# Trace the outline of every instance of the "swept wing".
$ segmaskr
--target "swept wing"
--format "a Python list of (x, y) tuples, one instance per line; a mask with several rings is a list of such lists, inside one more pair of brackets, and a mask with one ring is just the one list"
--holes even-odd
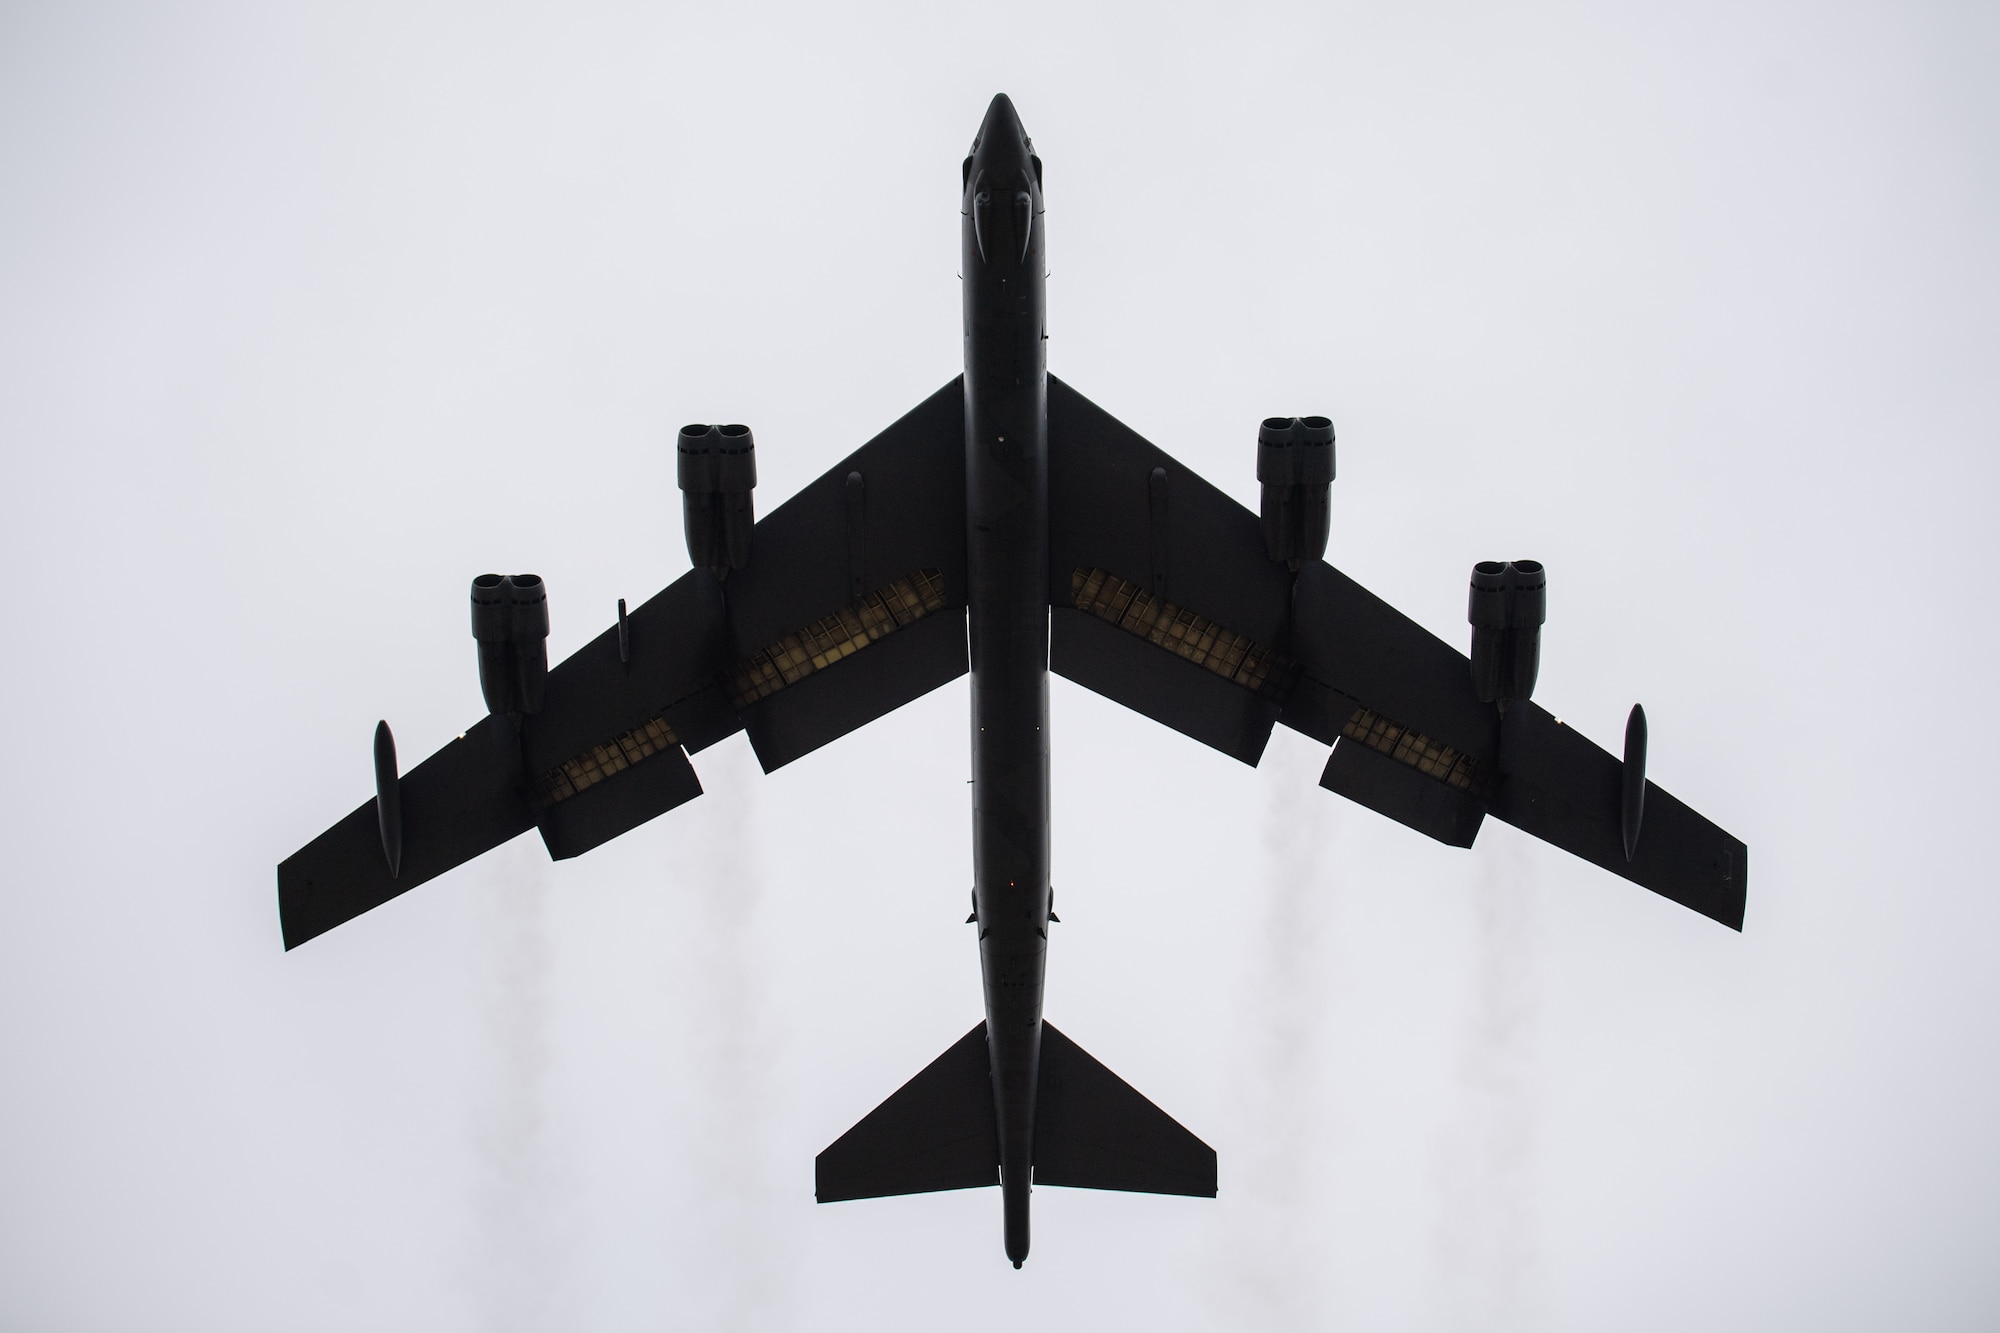
[(956, 379), (754, 525), (754, 559), (719, 583), (706, 569), (691, 570), (549, 672), (542, 710), (515, 720), (491, 714), (400, 779), (403, 855), (392, 875), (371, 799), (278, 866), (284, 944), (296, 946), (528, 830), (538, 828), (553, 859), (575, 857), (701, 794), (688, 755), (742, 729), (770, 772), (966, 672), (963, 388)]
[(1468, 658), (1323, 561), (1309, 561), (1296, 573), (1268, 557), (1258, 518), (1052, 375), (1049, 384), (1051, 670), (1246, 763), (1257, 764), (1274, 724), (1283, 724), (1334, 747), (1320, 785), (1443, 842), (1470, 847), (1485, 817), (1493, 816), (1735, 929), (1742, 929), (1748, 857), (1744, 844), (1648, 781), (1645, 786), (1643, 834), (1628, 861), (1621, 827), (1622, 762), (1529, 700), (1499, 709), (1476, 698)]

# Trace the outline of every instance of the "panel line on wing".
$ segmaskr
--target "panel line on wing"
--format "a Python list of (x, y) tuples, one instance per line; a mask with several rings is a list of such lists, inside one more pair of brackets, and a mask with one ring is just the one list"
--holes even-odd
[(742, 710), (947, 605), (944, 578), (939, 569), (923, 569), (867, 594), (856, 603), (792, 633), (731, 667), (724, 677), (731, 705)]
[(656, 717), (641, 725), (570, 759), (546, 773), (542, 785), (544, 793), (551, 802), (563, 801), (667, 748), (679, 744), (672, 728), (663, 717)]
[(1144, 587), (1099, 568), (1080, 566), (1072, 573), (1072, 598), (1076, 607), (1169, 651), (1224, 678), (1272, 699), (1283, 699), (1289, 682), (1291, 663), (1274, 650), (1187, 609), (1158, 598)]
[(1389, 720), (1369, 708), (1358, 706), (1342, 728), (1342, 735), (1460, 790), (1476, 793), (1482, 785), (1477, 767), (1470, 756), (1407, 727)]

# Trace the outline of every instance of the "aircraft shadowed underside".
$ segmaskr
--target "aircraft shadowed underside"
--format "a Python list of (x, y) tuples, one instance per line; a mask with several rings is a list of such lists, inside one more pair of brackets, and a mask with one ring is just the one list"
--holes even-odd
[(1053, 671), (1252, 766), (1279, 722), (1332, 747), (1320, 785), (1445, 843), (1468, 847), (1490, 815), (1733, 928), (1742, 929), (1746, 846), (1645, 779), (1645, 714), (1633, 709), (1621, 757), (1609, 754), (1533, 702), (1546, 575), (1532, 560), (1475, 565), (1469, 594), (1470, 656), (1446, 644), (1324, 562), (1335, 437), (1324, 417), (1266, 419), (1259, 431), (1260, 514), (1252, 514), (1045, 371), (1042, 167), (1008, 99), (995, 97), (962, 170), (965, 372), (758, 523), (753, 436), (744, 426), (686, 426), (676, 452), (693, 570), (550, 669), (546, 592), (534, 575), (475, 579), (471, 617), (488, 717), (405, 775), (385, 724), (376, 733), (377, 794), (277, 868), (284, 942), (288, 950), (534, 827), (555, 859), (578, 856), (701, 794), (689, 755), (741, 730), (769, 772), (971, 672), (974, 906), (987, 1018), (818, 1157), (821, 1202), (1000, 1184), (1006, 1252), (1018, 1268), (1029, 1251), (1029, 1183), (1206, 1196), (1216, 1193), (1215, 1152), (1042, 1019), (1049, 892), (1048, 672)]

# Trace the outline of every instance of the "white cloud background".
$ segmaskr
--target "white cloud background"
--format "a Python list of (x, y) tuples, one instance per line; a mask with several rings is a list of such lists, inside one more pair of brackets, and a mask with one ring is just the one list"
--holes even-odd
[[(23, 1330), (1162, 1328), (1960, 1330), (2000, 1320), (1999, 895), (1994, 894), (1991, 552), (2000, 425), (1999, 24), (1985, 6), (1188, 6), (12, 6), (0, 14), (0, 543), (8, 572), (0, 826), (0, 1327)], [(412, 763), (479, 715), (464, 586), (487, 567), (544, 573), (561, 656), (686, 567), (668, 449), (683, 419), (747, 420), (758, 430), (766, 510), (957, 372), (957, 163), (993, 91), (1012, 94), (1047, 163), (1052, 369), (1228, 491), (1254, 505), (1253, 425), (1269, 412), (1327, 412), (1341, 431), (1332, 560), (1455, 643), (1472, 561), (1528, 554), (1552, 569), (1541, 700), (1608, 745), (1634, 698), (1650, 710), (1654, 776), (1752, 845), (1750, 917), (1741, 937), (1494, 823), (1461, 854), (1316, 790), (1320, 748), (1282, 731), (1254, 772), (1058, 681), (1052, 1018), (1221, 1152), (1217, 1202), (1041, 1190), (1028, 1268), (1008, 1268), (992, 1191), (815, 1207), (812, 1155), (977, 1020), (962, 682), (766, 779), (739, 737), (696, 759), (709, 795), (580, 861), (551, 867), (530, 837), (283, 955), (271, 868), (369, 792), (368, 731), (386, 715)]]

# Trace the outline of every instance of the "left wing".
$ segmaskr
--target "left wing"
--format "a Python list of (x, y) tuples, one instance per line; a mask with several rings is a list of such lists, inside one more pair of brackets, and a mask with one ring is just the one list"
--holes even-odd
[(701, 794), (688, 755), (743, 729), (766, 772), (779, 768), (966, 672), (963, 391), (956, 379), (755, 525), (749, 563), (720, 583), (707, 569), (692, 570), (549, 672), (541, 711), (518, 719), (490, 715), (395, 783), (402, 825), (400, 868), (392, 873), (372, 798), (277, 867), (281, 919), (288, 950), (536, 826), (553, 859), (577, 856)]
[(1334, 747), (1320, 785), (1449, 844), (1469, 847), (1489, 814), (1733, 928), (1742, 929), (1748, 861), (1745, 845), (1650, 782), (1644, 783), (1642, 832), (1628, 860), (1621, 821), (1622, 763), (1530, 701), (1499, 708), (1477, 699), (1467, 658), (1323, 561), (1308, 562), (1296, 573), (1266, 555), (1260, 519), (1053, 377), (1049, 378), (1051, 670), (1253, 766), (1278, 721)]

